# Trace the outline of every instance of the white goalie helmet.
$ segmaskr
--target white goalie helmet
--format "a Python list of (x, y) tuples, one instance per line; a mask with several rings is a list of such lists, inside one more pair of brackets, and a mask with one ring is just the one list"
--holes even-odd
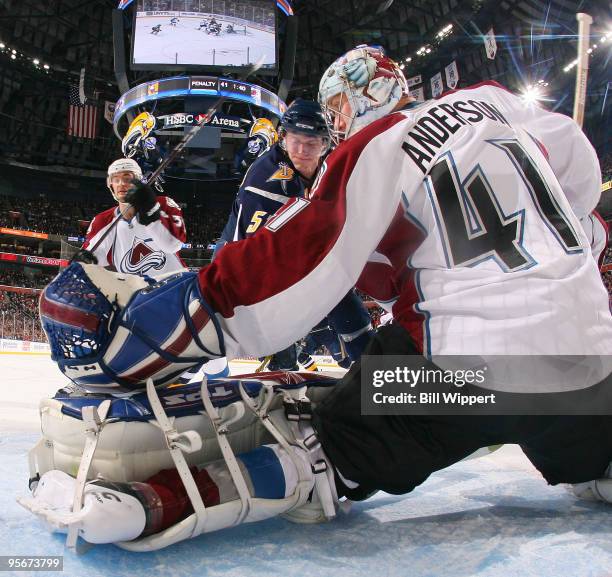
[[(348, 138), (370, 123), (390, 113), (404, 96), (408, 95), (408, 85), (403, 73), (395, 61), (386, 56), (383, 48), (364, 45), (360, 45), (345, 54), (332, 63), (322, 76), (319, 88), (319, 101), (325, 116), (331, 138), (336, 144)], [(344, 118), (344, 127), (340, 130), (334, 121), (338, 114)], [(352, 113), (342, 112), (343, 106), (348, 99)]]
[(139, 165), (135, 160), (128, 158), (121, 158), (112, 162), (109, 166), (107, 172), (107, 185), (116, 201), (117, 199), (111, 185), (111, 180), (114, 175), (123, 172), (131, 172), (137, 180), (143, 180), (143, 175), (142, 170)]

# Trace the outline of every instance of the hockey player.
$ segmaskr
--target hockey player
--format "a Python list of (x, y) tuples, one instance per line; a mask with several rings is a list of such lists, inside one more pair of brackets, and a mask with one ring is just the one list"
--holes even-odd
[[(270, 151), (260, 157), (249, 169), (240, 187), (227, 223), (214, 255), (225, 243), (250, 237), (267, 224), (267, 220), (293, 197), (302, 197), (308, 194), (320, 164), (329, 147), (327, 127), (317, 102), (296, 99), (287, 110), (281, 119), (279, 143), (272, 146)], [(333, 323), (339, 334), (345, 335), (351, 359), (358, 358), (370, 335), (371, 326), (367, 312), (358, 298), (348, 293), (336, 310)], [(269, 363), (268, 370), (297, 370), (297, 350), (293, 345), (276, 353)]]
[(162, 24), (158, 24), (154, 26), (153, 26), (150, 33), (156, 35), (161, 31)]
[(176, 26), (179, 21), (180, 20), (176, 17), (172, 17), (170, 21), (170, 25), (176, 27)]
[(100, 266), (108, 266), (120, 272), (158, 277), (165, 273), (186, 270), (178, 254), (186, 240), (186, 232), (181, 209), (170, 197), (159, 196), (147, 185), (141, 182), (143, 176), (140, 166), (132, 159), (122, 158), (112, 162), (107, 171), (107, 185), (118, 205), (99, 214), (93, 219), (87, 232), (83, 248), (89, 250), (105, 232), (119, 214), (124, 215), (114, 229), (95, 250), (94, 254)]
[[(217, 251), (226, 243), (250, 237), (261, 227), (265, 225), (267, 219), (286, 203), (291, 197), (303, 197), (312, 184), (322, 158), (329, 148), (329, 139), (324, 119), (317, 103), (303, 100), (296, 100), (286, 111), (281, 121), (280, 142), (271, 144), (275, 135), (268, 130), (262, 131), (261, 126), (268, 128), (268, 123), (256, 122), (251, 131), (252, 136), (262, 143), (253, 148), (260, 156), (250, 167), (239, 189)], [(270, 147), (266, 154), (259, 154), (261, 146)]]
[[(187, 236), (181, 209), (174, 200), (166, 196), (157, 196), (150, 186), (140, 182), (143, 176), (138, 162), (125, 158), (114, 161), (108, 168), (107, 184), (118, 205), (96, 216), (91, 222), (83, 248), (88, 249), (95, 245), (118, 215), (125, 212), (124, 216), (94, 253), (98, 264), (126, 273), (144, 275), (156, 278), (169, 273), (186, 270), (179, 253)], [(179, 378), (177, 382), (188, 382), (205, 372), (209, 378), (227, 376), (229, 372), (228, 360), (218, 359), (206, 363), (203, 368), (198, 367)], [(138, 182), (133, 190), (134, 180)]]
[(209, 35), (212, 34), (219, 36), (220, 33), (222, 29), (222, 27), (221, 23), (217, 22), (215, 18), (211, 18), (207, 28), (207, 32)]
[(201, 29), (207, 30), (208, 26), (208, 22), (206, 19), (202, 19), (197, 30), (203, 30)]
[(236, 32), (233, 25), (230, 23), (228, 23), (226, 27), (226, 33), (231, 34), (237, 33)]
[[(334, 140), (340, 144), (330, 156), (308, 198), (294, 198), (250, 240), (227, 245), (214, 262), (195, 277), (182, 274), (171, 286), (131, 287), (94, 266), (75, 264), (68, 275), (83, 276), (82, 299), (94, 288), (121, 308), (121, 326), (130, 326), (133, 332), (109, 332), (105, 324), (90, 323), (89, 334), (101, 350), (68, 359), (55, 348), (66, 372), (79, 385), (97, 381), (139, 387), (146, 377), (163, 384), (194, 355), (265, 355), (292, 342), (332, 307), (367, 270), (368, 262), (381, 263), (395, 290), (394, 323), (381, 329), (366, 348), (367, 355), (422, 355), (424, 366), (443, 355), (545, 355), (538, 391), (549, 395), (561, 383), (582, 389), (586, 397), (611, 375), (612, 324), (607, 295), (579, 220), (591, 212), (599, 199), (601, 177), (596, 153), (572, 119), (531, 106), (493, 82), (455, 91), (436, 100), (418, 104), (411, 99), (401, 69), (378, 48), (359, 46), (333, 63), (321, 79), (320, 96)], [(312, 412), (314, 430), (323, 450), (318, 456), (335, 471), (335, 488), (350, 498), (363, 498), (377, 489), (397, 494), (411, 491), (432, 473), (458, 461), (479, 447), (500, 443), (518, 443), (549, 484), (572, 483), (580, 496), (612, 502), (612, 418), (606, 416), (468, 416), (362, 415), (360, 402), (361, 366), (357, 364)], [(116, 352), (120, 341), (144, 342), (137, 332), (161, 297), (167, 308), (166, 330), (157, 337), (160, 342), (178, 319), (198, 318), (189, 331), (193, 339), (158, 362), (150, 344), (137, 354), (149, 362), (131, 381)], [(278, 479), (305, 481), (306, 489), (316, 487), (312, 501), (297, 499), (288, 512), (299, 516), (305, 507), (324, 509), (332, 487), (308, 478), (296, 454), (290, 465), (276, 452)], [(78, 296), (62, 287), (69, 279), (59, 279), (42, 294), (51, 304), (40, 308), (53, 348), (62, 317), (54, 305)], [(581, 381), (562, 380), (578, 359), (594, 361)], [(130, 535), (145, 531), (148, 505), (136, 497), (130, 503), (141, 522)], [(93, 518), (111, 519), (112, 500), (89, 508)], [(568, 355), (563, 366), (548, 365), (554, 355)], [(171, 492), (176, 480), (176, 472), (161, 483)], [(198, 483), (205, 496), (211, 483)], [(42, 510), (52, 506), (41, 495)], [(258, 275), (261, 269), (268, 271), (264, 283)], [(105, 371), (95, 363), (104, 355)]]

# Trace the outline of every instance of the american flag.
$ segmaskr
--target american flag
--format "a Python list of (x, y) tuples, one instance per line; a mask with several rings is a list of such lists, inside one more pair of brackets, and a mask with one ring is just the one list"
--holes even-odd
[(69, 136), (93, 139), (97, 136), (98, 125), (97, 110), (96, 106), (81, 104), (79, 93), (79, 85), (70, 85), (69, 96), (68, 119), (67, 132)]

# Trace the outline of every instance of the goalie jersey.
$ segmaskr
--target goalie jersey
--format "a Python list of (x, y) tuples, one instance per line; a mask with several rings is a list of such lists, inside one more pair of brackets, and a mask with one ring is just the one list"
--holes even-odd
[[(139, 223), (137, 216), (129, 220), (121, 219), (114, 229), (104, 240), (94, 253), (100, 266), (110, 267), (119, 272), (157, 277), (163, 274), (185, 270), (178, 253), (186, 239), (186, 232), (181, 209), (171, 198), (158, 195), (157, 199), (161, 207), (160, 219), (146, 226)], [(119, 214), (119, 207), (113, 207), (97, 215), (92, 221), (88, 230), (83, 248), (94, 246)]]
[[(600, 198), (601, 176), (596, 153), (573, 119), (529, 105), (496, 83), (488, 82), (386, 115), (338, 146), (325, 161), (309, 198), (292, 198), (247, 242), (229, 244), (212, 264), (199, 272), (200, 291), (216, 312), (225, 336), (228, 358), (243, 354), (260, 355), (282, 349), (316, 324), (355, 285), (385, 303), (424, 355), (608, 355), (612, 349), (612, 321), (605, 289), (580, 220), (592, 212)], [(245, 276), (243, 270), (266, 271), (265, 283), (257, 274)]]

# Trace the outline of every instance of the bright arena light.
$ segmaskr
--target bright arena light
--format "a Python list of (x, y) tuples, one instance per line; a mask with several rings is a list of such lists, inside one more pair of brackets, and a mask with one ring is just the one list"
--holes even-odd
[(37, 65), (41, 62), (37, 59), (34, 59), (33, 62), (34, 65)]
[(528, 104), (533, 104), (542, 99), (543, 94), (539, 86), (531, 85), (522, 90), (521, 96), (524, 102)]

